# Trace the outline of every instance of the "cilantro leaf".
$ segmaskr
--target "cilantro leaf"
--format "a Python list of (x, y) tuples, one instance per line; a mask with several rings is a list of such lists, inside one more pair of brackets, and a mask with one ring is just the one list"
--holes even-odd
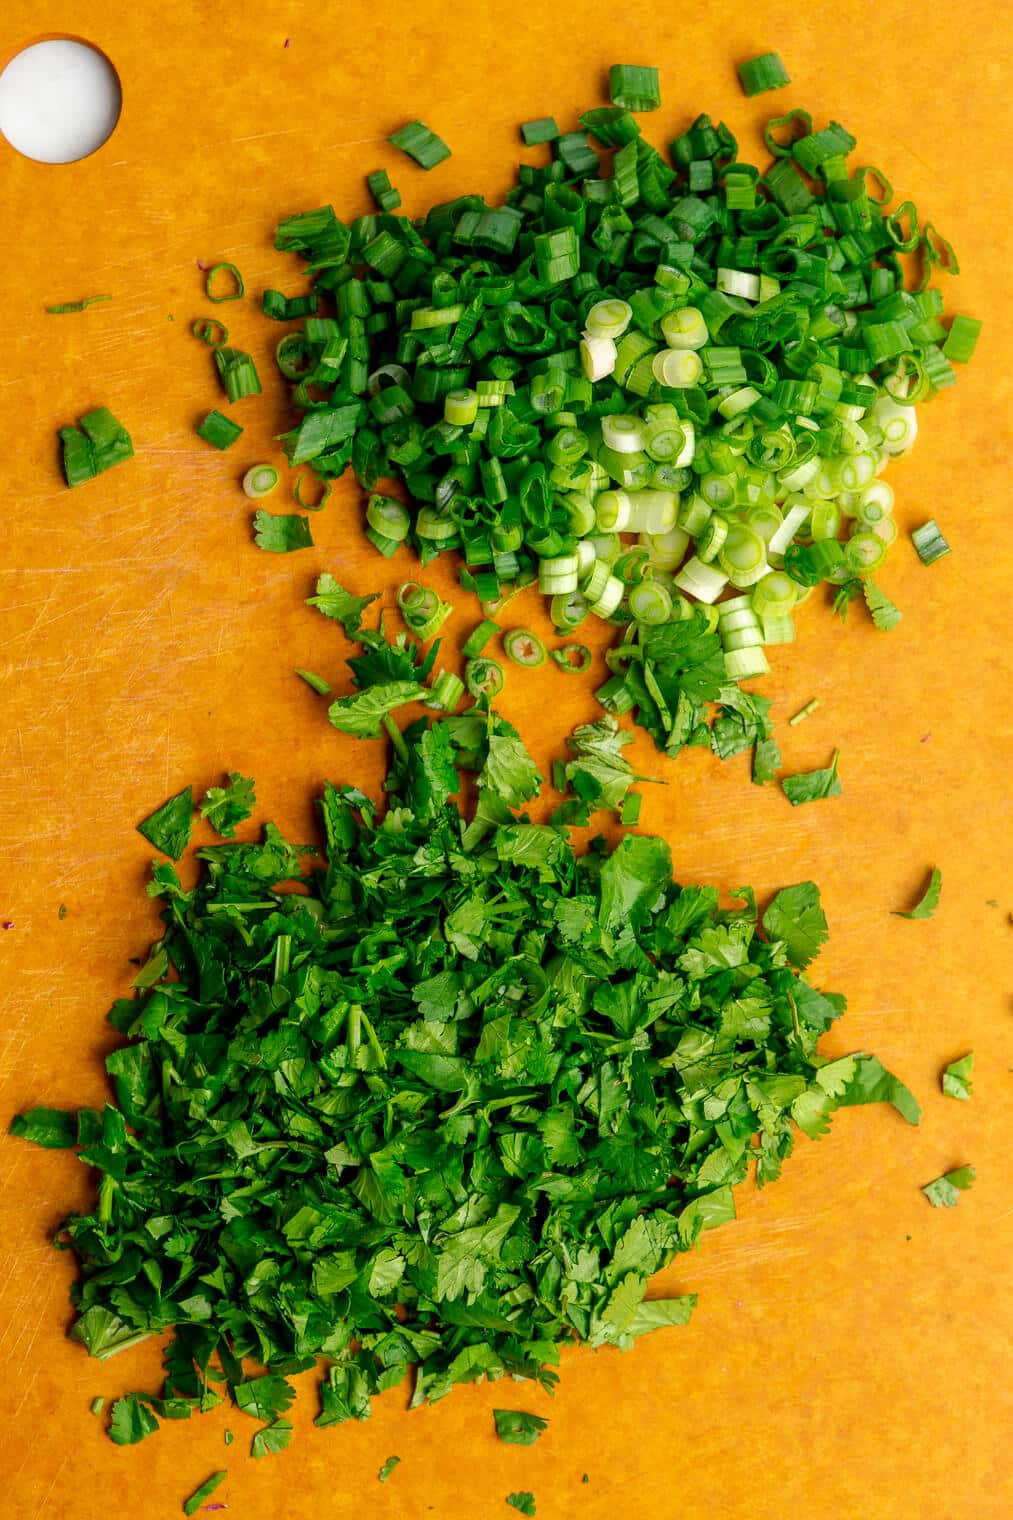
[(965, 1166), (944, 1174), (921, 1188), (933, 1207), (953, 1207), (958, 1203), (961, 1191), (969, 1190), (975, 1179), (976, 1174), (974, 1166)]
[(697, 1302), (697, 1294), (688, 1294), (668, 1299), (644, 1299), (628, 1323), (625, 1334), (633, 1339), (661, 1328), (687, 1325)]
[(858, 1053), (854, 1058), (856, 1063), (855, 1073), (839, 1100), (842, 1106), (881, 1102), (890, 1102), (909, 1123), (918, 1125), (921, 1110), (919, 1104), (906, 1086), (896, 1077), (885, 1069), (877, 1057)]
[(594, 807), (607, 808), (619, 812), (634, 782), (640, 779), (622, 753), (623, 749), (633, 741), (633, 736), (619, 727), (614, 718), (608, 715), (598, 721), (578, 726), (568, 738), (567, 743), (575, 758), (564, 765), (564, 773), (579, 798)]
[(761, 785), (774, 780), (782, 764), (782, 756), (777, 741), (772, 736), (757, 740), (754, 749), (752, 772), (752, 780), (754, 784)]
[(816, 800), (833, 797), (841, 794), (842, 788), (837, 772), (839, 752), (835, 750), (830, 767), (806, 773), (798, 773), (781, 778), (781, 787), (793, 807)]
[(622, 923), (629, 921), (639, 922), (659, 897), (662, 886), (671, 879), (671, 859), (669, 847), (663, 840), (656, 838), (625, 836), (601, 870), (601, 902), (599, 912), (599, 924), (607, 931), (617, 930)]
[(790, 964), (803, 969), (812, 961), (828, 936), (827, 920), (821, 906), (818, 888), (810, 881), (780, 890), (774, 897), (763, 916), (763, 926), (770, 939), (784, 942)]
[(875, 627), (883, 631), (888, 631), (895, 627), (902, 619), (902, 614), (893, 602), (880, 589), (873, 580), (867, 578), (862, 581), (862, 590)]
[(497, 1436), (506, 1443), (526, 1446), (533, 1445), (548, 1425), (547, 1419), (539, 1416), (521, 1411), (493, 1409)]
[(339, 622), (350, 639), (357, 640), (360, 632), (362, 615), (366, 608), (379, 598), (379, 592), (360, 597), (344, 589), (329, 572), (323, 572), (317, 580), (315, 595), (307, 599), (307, 605), (315, 608), (325, 616)]
[(427, 688), (412, 681), (395, 681), (387, 684), (372, 686), (361, 692), (338, 699), (328, 707), (328, 718), (332, 725), (341, 732), (363, 738), (376, 738), (380, 736), (383, 719), (395, 709), (410, 702), (425, 699), (429, 693)]
[(528, 1517), (535, 1517), (536, 1509), (534, 1494), (529, 1491), (516, 1491), (507, 1495), (505, 1503)]
[(530, 755), (517, 734), (509, 725), (497, 719), (495, 728), (489, 737), (486, 758), (478, 779), (479, 787), (493, 792), (511, 809), (519, 808), (536, 794), (542, 780)]
[(908, 911), (894, 910), (894, 915), (916, 920), (931, 918), (940, 900), (942, 878), (939, 868), (933, 867), (931, 872), (929, 880), (920, 899), (914, 908)]
[(77, 1143), (77, 1121), (75, 1113), (56, 1109), (37, 1107), (14, 1116), (9, 1128), (9, 1133), (45, 1148), (60, 1149), (72, 1147)]
[(187, 786), (139, 823), (136, 828), (152, 845), (173, 859), (179, 859), (189, 843), (192, 825), (193, 801), (192, 786)]
[(974, 1052), (970, 1053), (947, 1065), (942, 1077), (942, 1091), (947, 1095), (961, 1101), (968, 1101), (973, 1090), (971, 1076), (974, 1060)]
[(224, 1480), (228, 1474), (225, 1470), (219, 1470), (213, 1474), (192, 1493), (183, 1505), (184, 1514), (191, 1517), (214, 1492)]
[(250, 817), (256, 805), (254, 782), (235, 771), (228, 772), (228, 784), (224, 787), (213, 787), (208, 789), (200, 806), (200, 815), (208, 820), (217, 833), (226, 838), (233, 838), (237, 825)]
[(276, 1419), (255, 1434), (251, 1443), (251, 1454), (256, 1460), (270, 1454), (276, 1454), (287, 1448), (292, 1439), (293, 1427), (290, 1421), (283, 1419)]
[(300, 514), (275, 514), (258, 508), (253, 517), (254, 540), (258, 548), (273, 553), (287, 553), (313, 546), (313, 539), (308, 518)]
[(270, 1421), (274, 1420), (290, 1407), (295, 1397), (295, 1389), (282, 1377), (267, 1374), (236, 1383), (233, 1389), (233, 1398), (239, 1409), (252, 1417)]
[(137, 1394), (129, 1394), (116, 1400), (112, 1407), (108, 1436), (115, 1444), (122, 1445), (135, 1444), (158, 1431), (159, 1427), (158, 1421), (146, 1403)]
[(378, 1481), (382, 1483), (387, 1481), (401, 1461), (400, 1457), (396, 1455), (391, 1455), (384, 1462), (378, 1473)]

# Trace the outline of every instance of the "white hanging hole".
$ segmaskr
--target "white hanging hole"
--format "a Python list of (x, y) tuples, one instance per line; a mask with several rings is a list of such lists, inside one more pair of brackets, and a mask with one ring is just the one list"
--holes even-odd
[(15, 150), (34, 161), (51, 164), (71, 163), (91, 155), (108, 140), (117, 125), (123, 101), (119, 77), (107, 57), (89, 43), (62, 38), (35, 42), (17, 53), (0, 73), (0, 133)]

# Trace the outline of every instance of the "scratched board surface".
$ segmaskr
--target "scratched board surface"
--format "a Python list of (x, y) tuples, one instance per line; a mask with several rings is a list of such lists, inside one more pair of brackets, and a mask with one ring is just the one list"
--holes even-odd
[[(51, 29), (102, 45), (122, 75), (125, 108), (117, 132), (90, 161), (50, 169), (0, 147), (4, 328), (0, 399), (4, 462), (0, 524), (0, 917), (0, 1125), (22, 1106), (102, 1102), (107, 1005), (125, 990), (157, 922), (141, 886), (150, 851), (133, 824), (184, 783), (206, 788), (232, 767), (257, 778), (263, 812), (300, 837), (316, 836), (311, 798), (326, 777), (377, 785), (380, 751), (333, 734), (294, 665), (342, 680), (342, 639), (301, 602), (325, 566), (357, 590), (394, 586), (409, 568), (362, 547), (359, 493), (345, 482), (313, 524), (316, 548), (285, 559), (257, 551), (236, 477), (247, 463), (279, 456), (270, 438), (288, 421), (279, 385), (240, 408), (246, 434), (227, 457), (195, 440), (192, 425), (217, 398), (209, 354), (188, 333), (205, 305), (197, 259), (237, 261), (255, 298), (266, 284), (298, 290), (297, 266), (270, 246), (277, 216), (332, 200), (341, 215), (366, 209), (363, 174), (386, 165), (412, 213), (463, 191), (504, 192), (518, 148), (516, 121), (599, 103), (610, 61), (659, 62), (665, 103), (645, 129), (662, 146), (703, 108), (727, 119), (751, 157), (764, 119), (795, 104), (849, 125), (862, 150), (957, 243), (966, 273), (946, 291), (948, 307), (988, 318), (978, 359), (926, 412), (916, 452), (893, 470), (902, 538), (881, 581), (906, 616), (889, 636), (855, 615), (844, 629), (812, 600), (768, 682), (788, 766), (812, 769), (841, 747), (842, 797), (793, 812), (775, 789), (750, 786), (746, 756), (724, 765), (696, 750), (672, 766), (639, 743), (637, 767), (667, 784), (647, 788), (641, 825), (670, 839), (678, 877), (762, 891), (811, 876), (821, 884), (833, 934), (818, 966), (819, 984), (847, 991), (851, 1010), (825, 1043), (829, 1053), (872, 1048), (915, 1089), (925, 1109), (917, 1130), (883, 1108), (845, 1111), (819, 1145), (803, 1140), (777, 1187), (739, 1190), (740, 1219), (673, 1264), (661, 1287), (701, 1295), (691, 1326), (647, 1338), (632, 1353), (566, 1351), (558, 1393), (477, 1386), (409, 1415), (400, 1390), (381, 1398), (369, 1423), (314, 1431), (310, 1378), (301, 1378), (292, 1448), (260, 1463), (247, 1456), (252, 1422), (220, 1410), (121, 1451), (87, 1410), (92, 1397), (157, 1384), (158, 1348), (151, 1342), (101, 1365), (65, 1339), (72, 1262), (48, 1244), (61, 1215), (89, 1199), (90, 1179), (71, 1155), (0, 1143), (0, 1402), (6, 1515), (73, 1519), (168, 1516), (210, 1471), (230, 1469), (215, 1499), (246, 1518), (504, 1516), (507, 1492), (534, 1490), (540, 1518), (738, 1520), (825, 1514), (837, 1520), (999, 1520), (1013, 1512), (1008, 1455), (1009, 1249), (1011, 874), (1009, 363), (1000, 337), (1011, 268), (1005, 202), (1008, 128), (1004, 9), (984, 0), (953, 6), (768, 4), (761, 23), (700, 7), (564, 7), (297, 5), (99, 7), (69, 0), (50, 16), (26, 0), (9, 0), (0, 23), (0, 59)], [(502, 703), (545, 769), (571, 725), (592, 715), (591, 684), (549, 669), (511, 683)], [(136, 459), (72, 493), (59, 476), (53, 430), (106, 403), (133, 432)], [(446, 136), (455, 156), (427, 177), (382, 141), (415, 114)], [(782, 95), (745, 101), (730, 63), (777, 46), (796, 82)], [(506, 1401), (549, 1416), (549, 1432), (529, 1451), (496, 1442), (490, 1409)], [(963, 1162), (978, 1166), (978, 1183), (954, 1211), (932, 1211), (918, 1185)], [(273, 334), (252, 301), (219, 309), (268, 375)], [(924, 570), (906, 542), (908, 529), (935, 514), (955, 552)], [(938, 1093), (942, 1065), (974, 1048), (975, 1097), (961, 1105)], [(901, 920), (932, 863), (943, 868), (943, 903), (931, 922)], [(108, 291), (114, 299), (77, 316), (45, 317), (45, 304)], [(819, 713), (791, 730), (784, 720), (815, 695)], [(516, 603), (517, 621), (541, 625), (535, 595)], [(384, 1486), (375, 1475), (392, 1453), (403, 1462)], [(474, 621), (462, 594), (451, 637)]]

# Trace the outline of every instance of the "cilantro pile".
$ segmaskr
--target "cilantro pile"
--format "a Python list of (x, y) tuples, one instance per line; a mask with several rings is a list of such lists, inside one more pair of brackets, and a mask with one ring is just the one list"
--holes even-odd
[[(259, 1423), (252, 1454), (280, 1451), (291, 1439), (292, 1375), (325, 1360), (318, 1425), (367, 1417), (373, 1396), (413, 1378), (412, 1405), (442, 1397), (457, 1383), (514, 1375), (553, 1387), (562, 1343), (629, 1348), (645, 1332), (688, 1323), (696, 1296), (648, 1297), (649, 1277), (735, 1213), (734, 1189), (754, 1164), (759, 1186), (776, 1179), (799, 1131), (818, 1139), (840, 1105), (891, 1100), (912, 1123), (919, 1111), (908, 1091), (867, 1054), (825, 1061), (816, 1043), (844, 1008), (844, 998), (817, 990), (803, 974), (828, 933), (814, 884), (786, 887), (759, 917), (752, 891), (724, 910), (713, 887), (676, 885), (666, 842), (629, 833), (611, 853), (600, 839), (578, 857), (563, 826), (531, 824), (522, 812), (542, 781), (516, 730), (481, 702), (458, 716), (421, 717), (396, 735), (383, 809), (355, 787), (327, 785), (320, 802), (326, 849), (291, 843), (269, 822), (256, 842), (233, 841), (198, 849), (199, 881), (187, 891), (171, 862), (155, 863), (148, 893), (160, 903), (164, 928), (129, 998), (115, 1001), (109, 1017), (125, 1042), (106, 1059), (117, 1101), (75, 1114), (39, 1108), (17, 1118), (13, 1132), (46, 1147), (74, 1146), (100, 1179), (94, 1210), (68, 1218), (58, 1238), (80, 1261), (72, 1335), (99, 1359), (169, 1330), (163, 1388), (114, 1402), (108, 1434), (124, 1445), (227, 1397)], [(413, 656), (401, 645), (375, 644), (351, 662), (363, 681)], [(535, 1440), (540, 1421), (505, 1409), (496, 1415), (506, 1440)], [(369, 685), (345, 704), (378, 695)]]

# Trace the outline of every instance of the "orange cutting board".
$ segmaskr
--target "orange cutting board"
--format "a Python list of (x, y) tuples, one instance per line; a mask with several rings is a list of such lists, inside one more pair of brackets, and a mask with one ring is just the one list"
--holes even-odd
[[(275, 331), (257, 312), (264, 285), (299, 291), (298, 265), (270, 244), (277, 217), (331, 200), (341, 216), (367, 210), (364, 173), (385, 165), (413, 214), (465, 190), (501, 195), (518, 155), (518, 121), (601, 103), (609, 62), (659, 62), (665, 103), (644, 128), (662, 146), (703, 109), (727, 120), (753, 158), (765, 118), (797, 105), (847, 124), (860, 147), (956, 244), (966, 272), (944, 285), (948, 308), (987, 319), (975, 363), (924, 412), (917, 450), (893, 471), (902, 534), (881, 583), (905, 613), (894, 633), (878, 634), (858, 607), (843, 628), (813, 597), (767, 683), (788, 767), (813, 769), (841, 748), (842, 797), (793, 811), (776, 788), (750, 786), (747, 756), (723, 765), (697, 750), (672, 765), (638, 742), (637, 768), (666, 782), (647, 789), (641, 825), (670, 839), (678, 877), (761, 891), (809, 877), (821, 883), (832, 934), (816, 979), (848, 994), (850, 1010), (825, 1043), (829, 1053), (873, 1048), (924, 1102), (917, 1130), (883, 1107), (842, 1112), (821, 1144), (803, 1140), (776, 1187), (739, 1190), (740, 1218), (671, 1266), (665, 1286), (700, 1294), (691, 1326), (650, 1336), (631, 1353), (566, 1351), (556, 1397), (521, 1386), (465, 1388), (411, 1415), (400, 1390), (381, 1398), (369, 1423), (315, 1431), (311, 1378), (302, 1378), (291, 1449), (258, 1463), (247, 1455), (254, 1423), (221, 1409), (124, 1451), (111, 1445), (88, 1403), (158, 1381), (154, 1343), (100, 1365), (65, 1338), (73, 1264), (48, 1244), (60, 1217), (88, 1201), (91, 1181), (72, 1155), (0, 1142), (0, 1414), (3, 1514), (25, 1518), (168, 1517), (213, 1469), (229, 1468), (215, 1499), (246, 1520), (504, 1518), (509, 1491), (533, 1490), (540, 1520), (773, 1520), (786, 1515), (844, 1520), (1007, 1520), (1013, 1509), (1009, 1439), (1010, 1084), (1011, 831), (1009, 401), (1009, 310), (1007, 9), (985, 0), (961, 4), (774, 3), (741, 10), (649, 4), (558, 6), (199, 3), (110, 7), (66, 0), (51, 14), (28, 0), (9, 0), (0, 19), (0, 61), (50, 26), (103, 47), (121, 74), (125, 106), (116, 133), (91, 160), (57, 168), (31, 163), (0, 144), (3, 267), (0, 868), (0, 1125), (23, 1106), (100, 1103), (112, 1033), (102, 1018), (157, 926), (142, 886), (150, 851), (133, 824), (188, 781), (203, 789), (231, 768), (256, 777), (263, 814), (304, 839), (315, 834), (312, 797), (326, 777), (376, 785), (381, 752), (334, 734), (295, 665), (342, 682), (344, 641), (302, 602), (323, 567), (357, 590), (394, 587), (412, 567), (403, 554), (387, 565), (362, 543), (360, 494), (346, 481), (312, 524), (317, 547), (286, 558), (257, 551), (237, 478), (248, 463), (280, 456), (271, 439), (288, 421), (280, 384), (235, 409), (247, 431), (225, 456), (195, 439), (193, 424), (218, 399), (209, 352), (189, 335), (192, 318), (209, 312), (196, 261), (235, 260), (252, 298), (216, 309), (269, 377)], [(595, 714), (590, 682), (551, 669), (511, 680), (502, 704), (546, 769), (572, 725)], [(104, 403), (134, 434), (136, 459), (73, 492), (61, 484), (54, 429)], [(448, 139), (455, 156), (426, 176), (383, 140), (417, 115)], [(794, 78), (790, 89), (749, 102), (738, 89), (733, 62), (777, 47)], [(549, 1430), (532, 1450), (498, 1443), (490, 1410), (504, 1401), (549, 1416)], [(918, 1187), (963, 1162), (977, 1165), (977, 1184), (954, 1211), (933, 1211)], [(954, 553), (928, 570), (914, 557), (907, 530), (936, 515)], [(942, 1065), (973, 1048), (975, 1095), (966, 1105), (940, 1095)], [(928, 923), (890, 916), (913, 901), (933, 863), (943, 868), (942, 905)], [(115, 299), (75, 316), (44, 316), (44, 305), (107, 291)], [(516, 621), (542, 626), (534, 593), (515, 602)], [(794, 729), (784, 721), (814, 695), (820, 710)], [(452, 638), (476, 619), (461, 593)], [(384, 1486), (376, 1472), (392, 1453), (402, 1464)]]

